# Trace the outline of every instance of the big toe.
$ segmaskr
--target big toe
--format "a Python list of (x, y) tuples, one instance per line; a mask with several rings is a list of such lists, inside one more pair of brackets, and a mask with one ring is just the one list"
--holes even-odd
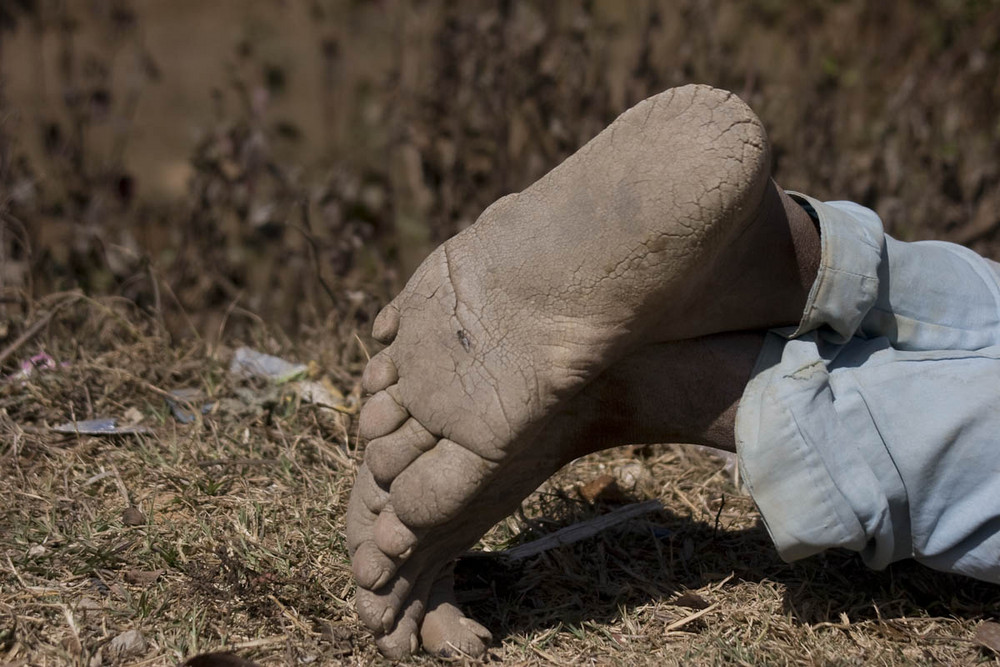
[(393, 480), (390, 487), (390, 501), (399, 519), (410, 528), (416, 529), (437, 526), (457, 518), (475, 496), (482, 484), (496, 464), (481, 457), (451, 440), (442, 439), (429, 451), (422, 454)]
[(478, 657), (485, 653), (487, 645), (492, 641), (492, 636), (488, 629), (463, 614), (455, 603), (453, 564), (445, 568), (433, 585), (427, 603), (427, 611), (421, 626), (421, 640), (424, 647), (428, 652), (443, 657), (458, 657), (462, 655)]
[(457, 607), (450, 603), (443, 603), (427, 611), (420, 632), (421, 640), (425, 651), (443, 657), (457, 657), (464, 655), (479, 657), (483, 655), (492, 639), (492, 635), (489, 630), (477, 622), (465, 616)]

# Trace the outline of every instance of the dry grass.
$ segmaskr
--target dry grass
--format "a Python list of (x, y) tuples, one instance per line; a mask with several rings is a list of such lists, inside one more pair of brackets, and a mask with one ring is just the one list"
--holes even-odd
[[(67, 366), (0, 384), (0, 499), (0, 665), (174, 664), (199, 652), (227, 648), (263, 664), (367, 664), (381, 660), (353, 612), (353, 589), (343, 538), (343, 513), (358, 456), (352, 423), (364, 354), (351, 338), (305, 337), (293, 346), (258, 328), (252, 345), (311, 365), (311, 375), (328, 380), (346, 396), (338, 411), (303, 403), (290, 389), (235, 380), (227, 371), (229, 350), (201, 345), (172, 346), (159, 335), (157, 322), (140, 317), (123, 302), (81, 301), (58, 312), (43, 332), (16, 351), (19, 358), (44, 350)], [(852, 555), (836, 552), (789, 566), (777, 558), (750, 499), (738, 492), (716, 458), (687, 447), (620, 449), (578, 461), (558, 474), (482, 541), (486, 551), (522, 543), (609, 509), (580, 500), (578, 485), (608, 473), (627, 480), (625, 501), (661, 498), (666, 508), (578, 543), (514, 563), (486, 552), (464, 558), (459, 567), (460, 596), (467, 609), (494, 630), (497, 639), (486, 661), (514, 664), (998, 664), (997, 658), (971, 641), (978, 622), (998, 615), (998, 588), (901, 564), (883, 573), (868, 571)], [(152, 430), (148, 435), (101, 437), (57, 435), (48, 428), (61, 422), (99, 416), (132, 417)], [(177, 422), (164, 400), (165, 391), (196, 386), (216, 407), (191, 425)], [(116, 657), (112, 640), (134, 628), (148, 641), (145, 650)]]
[[(1000, 6), (996, 0), (940, 3), (651, 0), (636, 3), (338, 2), (143, 3), (74, 1), (0, 3), (0, 14), (21, 6), (19, 28), (0, 27), (0, 255), (0, 421), (0, 665), (172, 665), (199, 652), (225, 648), (264, 664), (367, 664), (381, 661), (353, 612), (353, 587), (342, 537), (344, 506), (360, 453), (354, 433), (365, 334), (378, 307), (433, 242), (470, 223), (487, 204), (549, 170), (629, 105), (668, 86), (701, 80), (739, 91), (763, 117), (775, 146), (776, 173), (785, 186), (874, 206), (896, 236), (954, 239), (987, 253), (1000, 245), (997, 105), (1000, 44)], [(497, 636), (487, 661), (515, 664), (998, 664), (997, 657), (971, 641), (979, 621), (1000, 616), (998, 588), (902, 564), (877, 574), (840, 551), (790, 566), (778, 560), (752, 503), (702, 450), (664, 446), (590, 456), (561, 472), (482, 541), (483, 554), (463, 558), (458, 571), (462, 603)], [(660, 498), (665, 508), (578, 543), (514, 563), (494, 553), (609, 510), (581, 501), (577, 487), (607, 473), (634, 480), (622, 502)], [(345, 396), (335, 411), (304, 402), (291, 387), (236, 380), (226, 369), (237, 343), (302, 362)], [(94, 416), (133, 420), (150, 429), (148, 434), (106, 437), (59, 435), (51, 426)], [(168, 391), (195, 388), (215, 407), (189, 425), (178, 422), (165, 402)], [(10, 380), (19, 363), (43, 351), (66, 366)], [(200, 100), (221, 115), (198, 121), (172, 99)], [(128, 630), (139, 630), (147, 646), (115, 654)], [(142, 195), (160, 188), (174, 193), (163, 203)], [(195, 126), (201, 143), (180, 146)], [(75, 287), (89, 297), (52, 294)]]

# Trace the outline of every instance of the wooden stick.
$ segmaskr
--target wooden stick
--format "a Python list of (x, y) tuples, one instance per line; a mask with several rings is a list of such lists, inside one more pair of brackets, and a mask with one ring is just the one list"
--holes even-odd
[(662, 510), (662, 503), (656, 499), (639, 503), (626, 505), (604, 515), (585, 521), (565, 527), (553, 533), (528, 543), (499, 552), (511, 560), (521, 560), (538, 554), (556, 547), (574, 543), (593, 536), (606, 529), (646, 513)]
[(667, 625), (662, 632), (667, 633), (676, 630), (716, 609), (719, 605), (719, 603), (714, 603), (709, 606), (701, 610)]
[(31, 325), (14, 341), (3, 350), (0, 354), (0, 365), (18, 349), (29, 340), (43, 329), (59, 310), (81, 299), (83, 295), (72, 295), (57, 304), (48, 312)]

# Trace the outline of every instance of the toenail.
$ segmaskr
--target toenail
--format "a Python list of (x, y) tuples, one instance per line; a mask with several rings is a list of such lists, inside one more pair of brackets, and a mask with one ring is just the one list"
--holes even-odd
[(381, 619), (381, 625), (384, 633), (388, 634), (392, 628), (395, 614), (391, 608), (384, 609)]
[(388, 583), (391, 577), (391, 572), (384, 568), (379, 566), (374, 566), (370, 561), (366, 563), (362, 562), (355, 571), (355, 578), (359, 585), (370, 590), (378, 590)]
[(388, 571), (383, 569), (378, 577), (375, 581), (372, 588), (376, 590), (380, 589), (388, 583), (391, 577), (391, 573)]
[(399, 520), (394, 511), (390, 509), (380, 514), (376, 521), (375, 528), (375, 544), (384, 553), (393, 558), (404, 558), (407, 553), (412, 551), (418, 540), (416, 534), (408, 527)]

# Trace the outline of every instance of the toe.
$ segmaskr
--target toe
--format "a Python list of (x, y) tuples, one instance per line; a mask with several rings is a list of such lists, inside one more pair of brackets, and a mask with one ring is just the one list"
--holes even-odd
[(361, 587), (371, 590), (377, 590), (386, 585), (398, 569), (397, 564), (383, 552), (375, 542), (367, 541), (360, 544), (356, 549), (352, 557), (352, 570), (356, 583)]
[(361, 411), (359, 429), (360, 434), (363, 439), (369, 440), (384, 436), (396, 430), (405, 422), (409, 415), (405, 409), (392, 397), (388, 391), (380, 391), (369, 400)]
[(464, 615), (455, 603), (454, 593), (453, 564), (444, 569), (446, 570), (435, 582), (428, 597), (427, 611), (421, 626), (421, 639), (424, 649), (430, 653), (443, 657), (457, 657), (463, 654), (474, 657), (478, 657), (485, 653), (487, 645), (492, 641), (492, 636), (488, 629)]
[(441, 566), (426, 559), (414, 559), (404, 563), (397, 574), (385, 585), (374, 590), (363, 587), (356, 588), (356, 604), (359, 617), (364, 624), (377, 635), (385, 635), (391, 632), (406, 614), (401, 614), (402, 609), (411, 614), (415, 611), (409, 607), (415, 600), (420, 602), (418, 622), (422, 616), (431, 586), (438, 576)]
[(365, 450), (365, 462), (377, 482), (388, 486), (400, 473), (423, 453), (429, 450), (436, 444), (438, 439), (420, 424), (417, 420), (410, 418), (397, 430), (384, 437), (373, 440), (368, 443)]
[(351, 494), (346, 515), (346, 532), (348, 549), (352, 553), (362, 543), (373, 539), (374, 524), (377, 516), (387, 504), (389, 496), (388, 492), (376, 483), (367, 466), (363, 465), (359, 468)]
[(382, 552), (391, 557), (403, 559), (409, 556), (413, 547), (417, 544), (418, 539), (416, 534), (398, 519), (392, 508), (388, 508), (378, 516), (375, 525), (375, 543)]
[(373, 632), (377, 635), (383, 635), (389, 633), (396, 625), (397, 615), (403, 604), (409, 597), (412, 589), (412, 585), (406, 576), (396, 576), (387, 584), (377, 590), (372, 590), (359, 586), (356, 591), (356, 606), (360, 620)]
[(362, 388), (367, 393), (372, 394), (385, 389), (398, 381), (398, 372), (394, 363), (388, 355), (383, 352), (372, 357), (366, 367), (362, 379)]
[(474, 496), (486, 477), (497, 464), (488, 461), (450, 440), (442, 439), (429, 451), (423, 454), (392, 481), (390, 488), (390, 501), (399, 519), (408, 526), (414, 529), (437, 526), (458, 517)]
[(432, 654), (443, 657), (458, 657), (463, 654), (473, 657), (482, 656), (492, 639), (492, 634), (482, 625), (464, 615), (457, 607), (450, 603), (442, 603), (428, 610), (421, 628), (421, 640), (425, 650)]
[(380, 512), (384, 509), (388, 498), (388, 493), (377, 485), (366, 466), (362, 465), (358, 473), (348, 506), (346, 517), (346, 536), (348, 551), (351, 557), (354, 576), (359, 585), (371, 589), (380, 588), (393, 576), (398, 568), (397, 564), (375, 544), (375, 525)]
[(419, 631), (423, 619), (431, 584), (435, 578), (435, 572), (431, 571), (423, 573), (411, 596), (402, 607), (398, 620), (392, 630), (382, 636), (376, 638), (376, 643), (382, 653), (387, 657), (398, 660), (416, 652), (420, 648)]
[(400, 316), (399, 309), (391, 303), (380, 311), (373, 324), (372, 334), (375, 339), (385, 344), (391, 343), (394, 339), (399, 329)]
[(376, 638), (376, 644), (380, 652), (386, 657), (392, 660), (401, 660), (416, 653), (420, 647), (417, 624), (409, 618), (404, 618), (391, 633)]

